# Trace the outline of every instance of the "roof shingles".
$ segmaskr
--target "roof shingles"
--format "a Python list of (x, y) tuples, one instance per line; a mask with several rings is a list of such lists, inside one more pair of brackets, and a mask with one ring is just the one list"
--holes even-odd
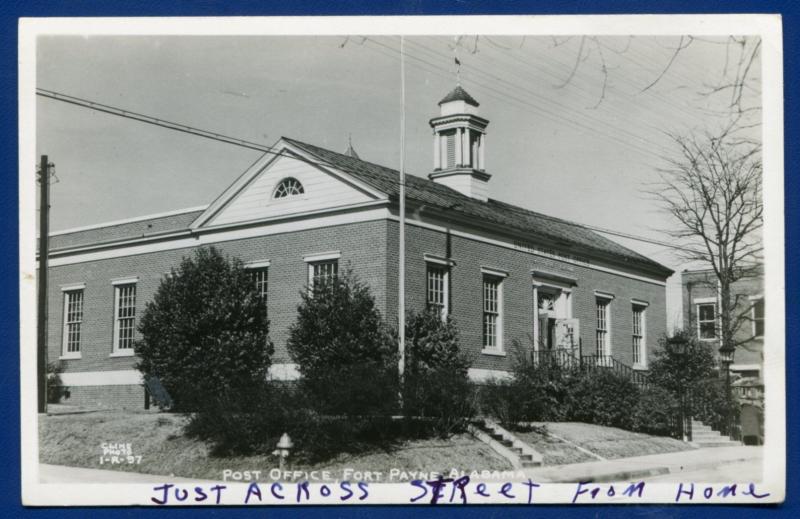
[(99, 227), (60, 234), (51, 235), (49, 242), (50, 250), (55, 250), (88, 245), (119, 240), (131, 239), (165, 232), (187, 230), (189, 226), (203, 211), (198, 210), (183, 213)]
[[(455, 211), (476, 221), (490, 222), (522, 232), (533, 237), (541, 237), (566, 245), (572, 245), (585, 249), (576, 254), (598, 252), (612, 256), (623, 262), (658, 271), (668, 276), (672, 270), (579, 224), (539, 213), (493, 199), (484, 202), (469, 197), (439, 183), (407, 173), (406, 178), (406, 198), (442, 209)], [(399, 195), (399, 171), (295, 140), (284, 137), (284, 140), (325, 162), (352, 175), (395, 198)]]

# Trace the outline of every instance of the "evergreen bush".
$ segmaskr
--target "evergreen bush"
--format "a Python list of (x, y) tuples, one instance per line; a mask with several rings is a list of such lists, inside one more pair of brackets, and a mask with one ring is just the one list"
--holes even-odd
[(397, 344), (394, 336), (384, 321), (366, 284), (357, 279), (349, 270), (327, 280), (319, 280), (312, 290), (303, 291), (296, 322), (290, 327), (287, 345), (290, 356), (297, 365), (301, 376), (298, 386), (312, 409), (321, 415), (336, 416), (350, 416), (390, 415), (396, 412), (399, 392), (397, 373)]
[(474, 413), (474, 392), (468, 376), (468, 370), (472, 360), (461, 349), (457, 327), (450, 317), (443, 321), (438, 311), (430, 309), (421, 313), (411, 312), (407, 318), (406, 331), (405, 369), (403, 381), (403, 402), (405, 415), (423, 418), (434, 418), (436, 431), (443, 436), (462, 430)]
[(180, 266), (163, 279), (152, 300), (147, 303), (139, 325), (141, 338), (134, 346), (140, 360), (136, 367), (147, 376), (156, 376), (174, 399), (174, 410), (189, 411), (218, 408), (223, 400), (243, 400), (254, 392), (259, 392), (266, 383), (273, 347), (268, 337), (268, 323), (265, 303), (257, 291), (252, 277), (240, 260), (227, 258), (213, 247), (196, 250), (195, 255), (183, 259)]

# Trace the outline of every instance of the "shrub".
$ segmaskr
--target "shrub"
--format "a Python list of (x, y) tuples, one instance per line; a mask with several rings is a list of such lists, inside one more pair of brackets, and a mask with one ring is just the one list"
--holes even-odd
[(724, 379), (718, 375), (704, 380), (696, 381), (687, 393), (688, 405), (693, 417), (716, 430), (724, 433), (728, 432), (730, 420), (737, 424), (740, 410), (740, 406), (732, 397), (729, 401)]
[(533, 419), (522, 412), (525, 403), (530, 397), (519, 392), (513, 384), (513, 380), (489, 379), (478, 387), (478, 397), (481, 413), (493, 418), (505, 426), (513, 428), (520, 422)]
[(631, 429), (634, 431), (663, 436), (669, 436), (676, 433), (680, 413), (678, 403), (670, 392), (658, 386), (651, 386), (640, 390), (638, 400), (632, 410), (631, 415)]
[(463, 429), (467, 421), (474, 414), (474, 403), (473, 392), (468, 375), (471, 359), (461, 351), (458, 331), (453, 321), (449, 317), (444, 322), (439, 313), (432, 309), (421, 313), (410, 312), (406, 325), (406, 350), (403, 392), (404, 413), (410, 416), (435, 418), (435, 428), (440, 435), (446, 436), (455, 431)]
[(398, 420), (386, 415), (358, 416), (349, 417), (325, 415), (316, 411), (297, 386), (273, 384), (252, 393), (245, 399), (224, 397), (213, 400), (203, 413), (193, 413), (185, 430), (186, 434), (208, 441), (212, 445), (211, 454), (215, 456), (230, 456), (254, 454), (271, 455), (281, 435), (287, 432), (293, 442), (292, 463), (320, 463), (343, 453), (356, 454), (373, 450), (386, 451), (409, 439), (430, 437), (436, 433), (436, 423), (431, 420)]
[(600, 425), (617, 427), (630, 430), (633, 424), (631, 412), (635, 407), (639, 398), (639, 388), (629, 379), (616, 373), (609, 369), (598, 368), (581, 372), (578, 376), (571, 378), (568, 390), (570, 395), (567, 418), (574, 421), (580, 421)]
[(557, 421), (565, 419), (570, 408), (569, 402), (571, 397), (570, 388), (578, 371), (572, 366), (566, 366), (556, 362), (556, 357), (542, 356), (538, 362), (515, 341), (512, 343), (515, 355), (511, 380), (505, 381), (491, 380), (481, 388), (482, 411), (511, 428), (520, 422), (543, 421)]
[(238, 259), (228, 259), (213, 247), (196, 251), (193, 257), (183, 259), (179, 267), (162, 281), (152, 301), (148, 302), (139, 325), (142, 339), (134, 345), (140, 360), (136, 367), (146, 375), (158, 377), (173, 399), (177, 410), (217, 409), (226, 400), (234, 400), (258, 390), (265, 384), (273, 348), (268, 336), (268, 323), (265, 304), (257, 291), (252, 276)]
[(570, 386), (578, 371), (572, 366), (568, 366), (558, 363), (556, 357), (541, 356), (538, 362), (534, 362), (534, 357), (525, 354), (516, 340), (513, 344), (516, 354), (516, 359), (513, 370), (513, 377), (512, 388), (523, 399), (519, 404), (519, 413), (524, 421), (558, 421), (564, 419), (569, 408), (569, 401), (571, 397)]
[(649, 378), (652, 383), (660, 386), (677, 396), (700, 382), (717, 376), (716, 362), (714, 353), (708, 344), (699, 342), (693, 335), (686, 331), (680, 330), (670, 337), (663, 337), (659, 340), (658, 347), (653, 353), (653, 358), (650, 363), (650, 371)]
[(318, 282), (313, 291), (303, 291), (296, 322), (291, 326), (287, 346), (292, 359), (297, 363), (301, 376), (299, 385), (314, 410), (321, 414), (354, 416), (390, 414), (396, 410), (398, 393), (396, 340), (386, 325), (367, 286), (348, 271), (329, 280)]
[(61, 362), (56, 362), (52, 363), (48, 363), (47, 370), (47, 391), (46, 398), (48, 403), (52, 404), (59, 403), (61, 399), (67, 395), (68, 391), (62, 384), (60, 375), (63, 371), (63, 366)]
[(280, 435), (288, 431), (293, 437), (296, 430), (303, 422), (303, 405), (296, 406), (296, 395), (289, 386), (265, 385), (256, 387), (246, 394), (235, 394), (229, 391), (210, 399), (204, 404), (201, 412), (193, 413), (185, 429), (187, 435), (197, 437), (210, 442), (212, 446), (211, 453), (217, 456), (227, 456), (259, 452), (267, 454), (274, 450)]
[(711, 346), (696, 340), (693, 334), (686, 331), (680, 331), (670, 337), (664, 337), (659, 342), (659, 347), (654, 353), (654, 359), (651, 363), (650, 381), (668, 391), (675, 401), (680, 401), (682, 397), (686, 399), (689, 412), (692, 416), (717, 430), (724, 431), (728, 429), (728, 420), (737, 416), (738, 404), (728, 399), (722, 373), (717, 366), (715, 354)]

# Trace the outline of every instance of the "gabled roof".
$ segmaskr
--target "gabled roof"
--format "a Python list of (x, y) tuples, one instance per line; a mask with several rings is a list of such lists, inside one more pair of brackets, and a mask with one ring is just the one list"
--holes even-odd
[[(584, 255), (596, 252), (609, 256), (623, 263), (657, 272), (667, 277), (671, 274), (672, 270), (579, 224), (546, 215), (492, 199), (485, 202), (471, 198), (441, 184), (407, 173), (406, 178), (406, 199), (441, 209), (458, 213), (477, 223), (482, 222), (491, 223), (536, 237), (543, 238), (569, 248), (573, 246), (579, 249), (574, 251), (576, 255)], [(399, 171), (296, 140), (284, 137), (285, 141), (326, 163), (340, 169), (396, 199), (399, 194)]]
[[(406, 174), (406, 196), (409, 201), (461, 216), (469, 223), (479, 226), (488, 225), (508, 230), (517, 235), (530, 236), (532, 241), (544, 240), (579, 256), (588, 256), (595, 253), (620, 263), (668, 277), (672, 270), (644, 256), (598, 234), (582, 225), (532, 211), (493, 199), (484, 202), (464, 195), (444, 185), (410, 174)], [(54, 250), (151, 236), (189, 230), (202, 216), (213, 209), (213, 204), (205, 210), (195, 209), (120, 222), (51, 234), (50, 249)], [(376, 194), (397, 200), (399, 193), (399, 171), (354, 157), (285, 137), (280, 140), (324, 165), (337, 169)], [(248, 180), (246, 173), (229, 190)]]
[(458, 85), (439, 102), (438, 105), (441, 105), (448, 102), (457, 101), (463, 101), (473, 106), (478, 107), (479, 103), (468, 93), (459, 85)]

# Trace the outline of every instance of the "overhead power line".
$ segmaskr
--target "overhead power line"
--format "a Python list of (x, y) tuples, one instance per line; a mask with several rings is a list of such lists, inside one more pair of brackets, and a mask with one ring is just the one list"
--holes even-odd
[(614, 230), (587, 224), (581, 223), (581, 226), (596, 232), (615, 236), (642, 242), (662, 246), (673, 249), (688, 252), (697, 252), (683, 246), (637, 235)]
[(258, 151), (280, 157), (286, 157), (309, 164), (347, 170), (339, 165), (334, 165), (328, 162), (311, 160), (297, 155), (284, 153), (284, 150), (278, 150), (274, 147), (253, 142), (182, 124), (116, 107), (77, 97), (45, 89), (36, 88), (37, 95), (72, 104), (80, 107), (98, 111), (108, 114), (141, 122), (225, 143)]
[[(530, 96), (524, 92), (519, 96), (509, 92), (498, 89), (497, 80), (492, 81), (496, 86), (473, 79), (461, 81), (473, 85), (484, 93), (507, 103), (514, 103), (558, 124), (565, 124), (581, 131), (593, 134), (629, 149), (637, 151), (645, 156), (663, 159), (660, 153), (642, 145), (635, 144), (636, 141), (643, 141), (647, 144), (653, 144), (640, 136), (631, 136), (627, 139), (616, 136), (610, 132), (599, 131), (597, 127), (598, 120), (587, 120), (586, 114), (578, 115), (586, 121), (584, 122), (565, 116), (561, 106), (550, 108), (525, 99)], [(451, 77), (451, 75), (441, 72), (441, 65), (429, 61), (418, 56), (407, 54), (408, 58), (417, 62), (408, 64), (442, 77)], [(365, 46), (381, 54), (387, 55), (385, 51), (389, 51), (391, 58), (400, 59), (397, 49), (372, 38), (365, 38), (366, 43), (371, 43), (386, 50), (383, 52), (376, 47)], [(614, 133), (622, 131), (617, 128), (613, 128)], [(428, 69), (419, 65), (420, 63), (431, 68)]]
[(36, 88), (37, 95), (54, 99), (86, 108), (159, 126), (182, 132), (191, 134), (259, 151), (268, 152), (272, 148), (264, 145), (212, 132), (146, 115), (80, 98), (41, 88)]

